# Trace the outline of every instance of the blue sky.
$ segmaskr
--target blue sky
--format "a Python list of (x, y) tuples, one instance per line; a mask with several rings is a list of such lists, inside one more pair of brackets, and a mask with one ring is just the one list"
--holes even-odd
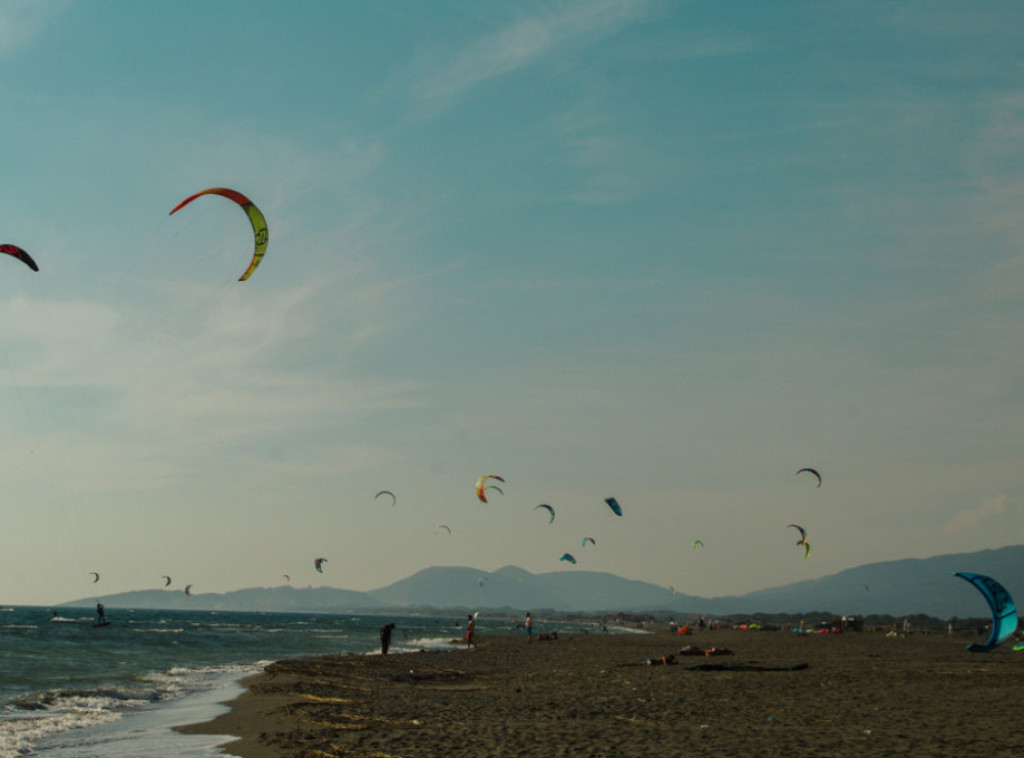
[[(827, 574), (867, 562), (983, 549), (1024, 541), (1022, 497), (1024, 206), (1024, 7), (1012, 2), (520, 2), (74, 2), (9, 0), (0, 6), (3, 183), (0, 189), (0, 241), (24, 246), (41, 266), (37, 275), (11, 258), (0, 286), (0, 492), (7, 507), (0, 537), (0, 602), (40, 604), (160, 585), (163, 573), (202, 592), (282, 583), (375, 589), (430, 565), (608, 571), (702, 595), (732, 594)], [(169, 217), (181, 198), (215, 185), (247, 193), (270, 223), (268, 254), (249, 282), (237, 282), (253, 251), (246, 216), (226, 199), (206, 196)], [(506, 477), (505, 494), (479, 504), (472, 487), (483, 473)], [(786, 524), (805, 526), (814, 550), (806, 561)], [(823, 487), (793, 473), (807, 465), (822, 471)], [(619, 519), (602, 504), (612, 494), (624, 505)], [(397, 493), (395, 507), (372, 497), (383, 488)], [(557, 560), (565, 550), (579, 553), (576, 569)], [(557, 509), (551, 525), (537, 503)]]

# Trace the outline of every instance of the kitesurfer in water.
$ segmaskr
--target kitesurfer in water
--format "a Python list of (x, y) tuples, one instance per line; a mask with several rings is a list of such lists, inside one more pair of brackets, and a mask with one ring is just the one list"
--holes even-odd
[(383, 655), (387, 655), (390, 644), (392, 632), (396, 625), (393, 623), (388, 623), (380, 628), (379, 632), (381, 644), (381, 650)]
[(102, 624), (106, 622), (105, 615), (105, 611), (104, 607), (102, 603), (97, 603), (97, 623)]

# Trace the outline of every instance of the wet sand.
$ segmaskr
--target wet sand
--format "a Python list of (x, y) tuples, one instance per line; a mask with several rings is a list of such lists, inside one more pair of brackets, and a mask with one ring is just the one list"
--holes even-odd
[[(277, 662), (246, 682), (250, 690), (233, 702), (231, 711), (212, 722), (181, 728), (184, 732), (238, 735), (224, 750), (243, 757), (502, 758), (701, 756), (731, 757), (961, 756), (967, 753), (995, 758), (1024, 755), (1024, 736), (1017, 707), (1024, 678), (1024, 655), (1007, 645), (985, 655), (965, 651), (968, 638), (935, 634), (892, 638), (872, 632), (825, 635), (721, 630), (682, 637), (668, 634), (577, 635), (527, 645), (525, 637), (482, 637), (478, 649), (382, 656), (349, 655)], [(687, 646), (729, 648), (733, 655), (677, 657), (675, 665), (644, 665), (644, 660), (674, 654)]]

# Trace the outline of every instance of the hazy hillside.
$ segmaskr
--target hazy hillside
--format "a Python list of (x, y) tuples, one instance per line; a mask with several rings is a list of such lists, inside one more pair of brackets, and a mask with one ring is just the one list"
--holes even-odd
[[(798, 613), (820, 611), (854, 615), (875, 614), (905, 615), (921, 613), (941, 618), (986, 616), (988, 608), (979, 593), (965, 582), (950, 575), (955, 571), (968, 571), (992, 575), (1014, 595), (1024, 598), (1024, 546), (1011, 546), (993, 550), (869, 564), (828, 576), (737, 596), (702, 598), (676, 593), (664, 587), (600, 572), (570, 571), (534, 574), (512, 565), (490, 573), (468, 567), (432, 567), (380, 589), (365, 593), (331, 588), (253, 588), (222, 594), (184, 595), (182, 591), (150, 590), (101, 597), (109, 607), (320, 612), (366, 611), (405, 608), (519, 609), (551, 609), (569, 612), (641, 611), (671, 611), (680, 614)], [(68, 605), (93, 605), (97, 599), (88, 597)]]

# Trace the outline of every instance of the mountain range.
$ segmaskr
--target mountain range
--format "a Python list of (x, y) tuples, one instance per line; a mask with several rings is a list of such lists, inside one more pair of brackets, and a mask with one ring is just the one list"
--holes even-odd
[[(320, 587), (249, 588), (225, 593), (206, 593), (187, 596), (181, 591), (159, 589), (128, 592), (101, 597), (107, 607), (285, 612), (338, 612), (476, 610), (524, 611), (528, 609), (574, 613), (647, 612), (718, 615), (828, 612), (849, 615), (904, 615), (923, 614), (939, 618), (988, 616), (988, 608), (980, 594), (969, 584), (950, 575), (956, 570), (992, 575), (1014, 595), (1024, 591), (1024, 544), (976, 552), (866, 564), (828, 576), (738, 595), (707, 598), (675, 592), (669, 588), (601, 572), (577, 571), (534, 574), (512, 565), (490, 573), (469, 567), (430, 567), (382, 588), (366, 592)], [(98, 600), (94, 596), (63, 604), (77, 607), (94, 605)]]

